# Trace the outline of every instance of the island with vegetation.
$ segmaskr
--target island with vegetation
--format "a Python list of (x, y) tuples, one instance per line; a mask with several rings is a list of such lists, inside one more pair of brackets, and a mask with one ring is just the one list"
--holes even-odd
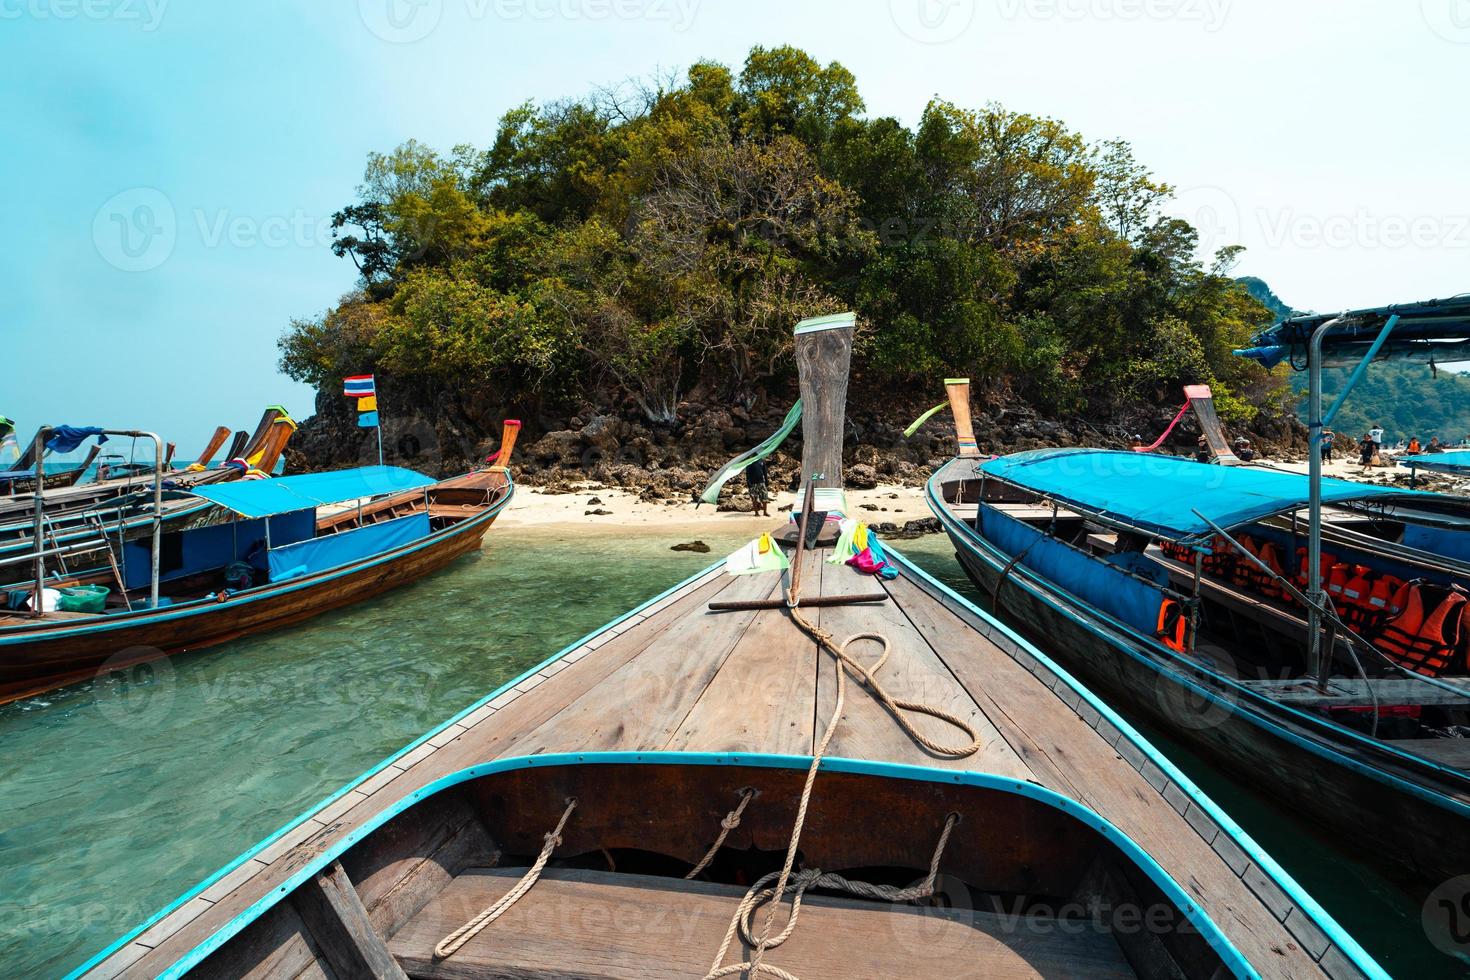
[[(1188, 382), (1209, 382), (1226, 425), (1268, 443), (1300, 444), (1287, 379), (1230, 354), (1273, 315), (1231, 272), (1238, 248), (1198, 261), (1196, 229), (1160, 210), (1172, 192), (1120, 139), (1092, 140), (1058, 120), (999, 106), (932, 99), (914, 126), (867, 114), (857, 80), (847, 69), (786, 46), (753, 49), (739, 70), (703, 61), (678, 74), (604, 87), (576, 99), (520, 106), (503, 115), (488, 146), (437, 150), (412, 141), (369, 159), (357, 199), (334, 216), (335, 252), (357, 266), (359, 285), (321, 316), (294, 321), (280, 341), (282, 370), (319, 390), (315, 416), (301, 429), (296, 465), (324, 467), (375, 453), (339, 392), (342, 376), (375, 371), (390, 460), (446, 473), (484, 457), (504, 416), (523, 420), (522, 478), (547, 485), (574, 478), (641, 488), (650, 499), (683, 499), (717, 463), (771, 433), (796, 395), (791, 328), (801, 317), (852, 309), (859, 315), (847, 447), (855, 481), (914, 482), (954, 449), (941, 418), (905, 441), (903, 426), (941, 397), (943, 376), (972, 377), (978, 432), (985, 450), (1080, 442), (1122, 445), (1132, 432), (1161, 432)], [(787, 478), (800, 447), (773, 458), (774, 479)]]

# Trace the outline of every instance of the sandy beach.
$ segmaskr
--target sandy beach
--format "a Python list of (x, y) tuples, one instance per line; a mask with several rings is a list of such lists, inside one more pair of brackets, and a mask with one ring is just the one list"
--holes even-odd
[[(795, 493), (781, 492), (774, 494), (769, 517), (757, 517), (745, 512), (719, 511), (707, 504), (696, 509), (692, 503), (672, 505), (641, 501), (636, 493), (614, 488), (588, 488), (568, 493), (548, 493), (536, 487), (519, 486), (510, 504), (497, 522), (501, 527), (526, 527), (573, 524), (588, 528), (617, 527), (701, 530), (711, 534), (749, 529), (754, 535), (770, 528), (774, 518), (784, 517), (795, 501)], [(881, 486), (868, 490), (847, 490), (848, 501), (856, 513), (872, 523), (892, 522), (896, 524), (932, 516), (925, 502), (922, 487)]]

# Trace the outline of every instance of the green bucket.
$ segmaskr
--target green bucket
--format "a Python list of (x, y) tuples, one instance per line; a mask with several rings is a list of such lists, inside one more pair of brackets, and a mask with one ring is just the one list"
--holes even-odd
[(60, 589), (61, 594), (57, 602), (58, 611), (85, 613), (100, 613), (104, 611), (106, 599), (110, 591), (107, 587), (92, 585), (82, 585)]

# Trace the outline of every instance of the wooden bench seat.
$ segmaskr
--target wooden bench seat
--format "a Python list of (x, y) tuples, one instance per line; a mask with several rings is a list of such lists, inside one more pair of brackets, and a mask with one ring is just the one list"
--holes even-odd
[[(698, 977), (707, 971), (744, 889), (735, 886), (587, 870), (549, 869), (527, 895), (453, 955), (437, 962), (431, 953), (435, 945), (510, 889), (525, 869), (470, 869), (456, 878), (388, 941), (388, 947), (408, 975), (417, 978), (513, 977), (517, 980), (558, 977)], [(850, 980), (865, 977), (927, 976), (1008, 978), (1051, 977), (1135, 977), (1113, 937), (1089, 924), (1024, 919), (959, 909), (929, 909), (807, 894), (796, 930), (787, 942), (767, 954), (766, 960), (807, 980)], [(749, 956), (737, 938), (726, 965)]]

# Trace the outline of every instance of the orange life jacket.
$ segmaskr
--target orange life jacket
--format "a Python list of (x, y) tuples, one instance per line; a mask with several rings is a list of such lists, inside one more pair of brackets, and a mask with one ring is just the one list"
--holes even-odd
[(1261, 544), (1257, 557), (1275, 574), (1270, 575), (1258, 568), (1251, 566), (1251, 584), (1258, 593), (1267, 598), (1280, 599), (1285, 595), (1279, 579), (1285, 579), (1285, 572), (1279, 560), (1275, 543), (1266, 541)]
[(1404, 584), (1402, 580), (1392, 575), (1373, 576), (1370, 570), (1358, 565), (1358, 573), (1344, 586), (1344, 598), (1349, 604), (1342, 612), (1347, 624), (1361, 632), (1371, 631), (1403, 610), (1393, 600)]
[[(1307, 594), (1310, 590), (1308, 583), (1308, 548), (1302, 547), (1297, 549), (1296, 558), (1297, 572), (1295, 576), (1296, 583), (1301, 591)], [(1323, 583), (1327, 582), (1331, 571), (1337, 563), (1337, 556), (1324, 552), (1320, 554), (1319, 575)]]
[(1156, 636), (1169, 648), (1182, 653), (1186, 650), (1187, 619), (1179, 602), (1169, 597), (1162, 600), (1159, 612)]
[(1414, 671), (1432, 677), (1441, 676), (1458, 654), (1467, 595), (1459, 589), (1450, 590), (1431, 615), (1425, 618), (1422, 591), (1417, 583), (1408, 583), (1401, 590), (1405, 595), (1402, 611), (1385, 625), (1375, 641), (1378, 647), (1393, 660)]
[(1338, 610), (1344, 609), (1344, 590), (1354, 567), (1346, 563), (1338, 563), (1333, 565), (1330, 571), (1326, 576), (1326, 592)]
[[(1234, 585), (1249, 588), (1253, 583), (1254, 577), (1259, 574), (1259, 570), (1249, 560), (1237, 555), (1231, 575), (1231, 580)], [(1259, 557), (1259, 548), (1254, 539), (1247, 535), (1240, 535), (1237, 540), (1241, 547), (1251, 555)], [(1224, 546), (1231, 547), (1227, 542)]]
[(1398, 615), (1403, 609), (1403, 605), (1407, 598), (1407, 583), (1393, 575), (1383, 575), (1376, 580), (1370, 593), (1369, 604), (1382, 615), (1390, 618)]
[(1206, 574), (1219, 577), (1229, 577), (1235, 562), (1232, 546), (1221, 535), (1216, 535), (1211, 540), (1209, 553), (1203, 558), (1203, 569)]

